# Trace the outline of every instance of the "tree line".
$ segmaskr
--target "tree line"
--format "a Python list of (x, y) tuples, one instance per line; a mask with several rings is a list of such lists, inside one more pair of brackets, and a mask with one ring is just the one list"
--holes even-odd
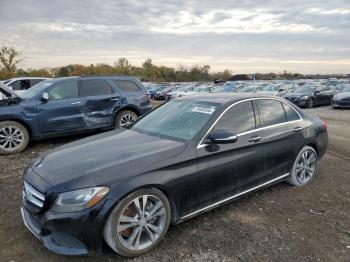
[[(88, 75), (100, 75), (123, 74), (137, 77), (143, 81), (166, 82), (206, 81), (210, 81), (218, 79), (225, 80), (231, 80), (233, 72), (228, 69), (218, 72), (211, 72), (211, 65), (195, 65), (190, 67), (182, 65), (175, 67), (156, 65), (149, 59), (145, 60), (142, 66), (134, 66), (124, 57), (117, 59), (113, 66), (104, 63), (92, 64), (88, 66), (77, 64), (72, 64), (64, 66), (51, 68), (32, 69), (32, 68), (25, 70), (17, 67), (22, 61), (21, 55), (14, 47), (2, 47), (0, 50), (0, 80), (16, 77), (23, 77), (27, 76), (40, 77), (62, 77)], [(273, 73), (265, 73), (267, 74), (257, 73), (255, 76), (256, 79), (268, 80), (273, 79), (290, 79), (311, 78), (316, 77), (323, 78), (319, 75), (307, 76), (300, 74), (285, 71), (279, 74)]]

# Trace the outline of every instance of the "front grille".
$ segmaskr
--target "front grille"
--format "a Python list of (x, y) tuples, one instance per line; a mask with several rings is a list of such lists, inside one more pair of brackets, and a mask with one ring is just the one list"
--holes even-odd
[(297, 97), (286, 97), (287, 100), (292, 101), (292, 102), (296, 100)]
[(25, 202), (34, 206), (37, 208), (41, 209), (44, 205), (45, 201), (45, 197), (44, 194), (35, 189), (35, 188), (26, 182), (24, 182), (23, 199)]

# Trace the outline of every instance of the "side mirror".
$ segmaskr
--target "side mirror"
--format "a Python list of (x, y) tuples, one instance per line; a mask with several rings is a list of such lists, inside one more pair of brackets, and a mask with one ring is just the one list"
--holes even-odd
[(46, 92), (45, 91), (42, 95), (42, 100), (46, 102), (47, 101), (49, 100), (49, 94)]
[(215, 130), (209, 134), (208, 139), (209, 139), (211, 144), (220, 144), (235, 143), (237, 140), (237, 136), (233, 134), (233, 132), (226, 130), (220, 129), (216, 129), (218, 130)]
[(320, 91), (318, 90), (314, 92), (315, 95), (320, 93)]
[(283, 92), (285, 90), (283, 89), (279, 89), (278, 92)]

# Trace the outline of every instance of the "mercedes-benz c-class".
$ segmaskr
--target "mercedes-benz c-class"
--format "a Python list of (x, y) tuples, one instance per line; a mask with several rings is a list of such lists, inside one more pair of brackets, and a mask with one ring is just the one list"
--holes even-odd
[(128, 257), (141, 255), (156, 247), (165, 235), (170, 224), (174, 225), (201, 213), (256, 190), (284, 181), (296, 186), (305, 186), (316, 176), (318, 162), (325, 153), (328, 144), (327, 125), (318, 118), (310, 115), (291, 103), (281, 98), (252, 94), (226, 94), (189, 95), (166, 103), (124, 129), (112, 131), (89, 137), (63, 146), (40, 157), (25, 170), (22, 215), (26, 226), (51, 251), (62, 254), (77, 255), (100, 253), (103, 241), (118, 254)]

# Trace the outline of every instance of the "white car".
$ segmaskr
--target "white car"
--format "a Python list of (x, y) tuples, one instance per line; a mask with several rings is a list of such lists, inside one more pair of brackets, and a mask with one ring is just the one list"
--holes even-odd
[[(21, 77), (17, 78), (12, 78), (1, 82), (8, 87), (7, 88), (13, 91), (20, 96), (23, 93), (28, 89), (36, 84), (45, 80), (49, 79), (50, 78), (36, 77)], [(0, 95), (0, 99), (3, 99), (4, 97), (1, 93)]]

